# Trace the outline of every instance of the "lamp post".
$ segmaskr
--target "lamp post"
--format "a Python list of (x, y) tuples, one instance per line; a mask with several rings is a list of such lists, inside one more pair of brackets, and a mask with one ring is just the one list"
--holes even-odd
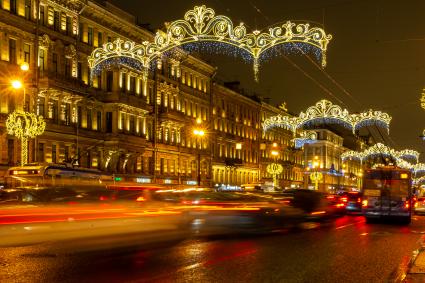
[(197, 161), (197, 183), (199, 187), (201, 184), (201, 154), (200, 150), (202, 149), (202, 139), (201, 139), (205, 134), (205, 132), (200, 125), (202, 122), (202, 121), (199, 117), (196, 121), (197, 125), (198, 126), (194, 128), (193, 133), (196, 137), (197, 138), (197, 142), (196, 144), (197, 146), (200, 141), (200, 148), (197, 148), (198, 152)]
[(362, 181), (363, 173), (361, 172), (360, 171), (357, 175), (358, 185), (358, 189), (361, 190), (362, 188)]
[[(8, 115), (6, 122), (6, 126), (8, 134), (14, 135), (21, 140), (21, 163), (23, 167), (28, 161), (28, 138), (34, 138), (44, 132), (46, 124), (42, 117), (30, 112), (26, 112), (26, 90), (24, 84), (19, 80), (13, 80), (10, 85), (15, 89), (23, 89), (23, 105), (22, 110), (16, 110)], [(26, 71), (30, 68), (27, 62), (21, 65), (21, 70)]]
[(313, 169), (313, 171), (310, 175), (310, 179), (315, 183), (315, 190), (319, 190), (318, 189), (319, 180), (320, 182), (323, 178), (323, 174), (320, 172), (318, 172), (319, 164), (318, 160), (318, 156), (315, 156), (314, 159), (314, 161), (312, 165)]

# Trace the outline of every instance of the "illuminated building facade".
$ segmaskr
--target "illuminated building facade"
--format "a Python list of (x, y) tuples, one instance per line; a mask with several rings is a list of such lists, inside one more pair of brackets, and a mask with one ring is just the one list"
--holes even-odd
[[(344, 146), (344, 138), (328, 129), (317, 129), (313, 130), (317, 133), (317, 140), (313, 142), (304, 145), (305, 173), (305, 187), (313, 186), (313, 182), (309, 178), (309, 174), (312, 172), (321, 172), (323, 176), (318, 185), (318, 190), (326, 192), (335, 192), (341, 189), (349, 190), (357, 187), (362, 174), (362, 168), (361, 163), (357, 160), (350, 160), (348, 159), (343, 162), (341, 158), (342, 154), (350, 149)], [(358, 148), (362, 148), (362, 143), (358, 141)]]
[[(201, 183), (206, 185), (221, 184), (238, 185), (257, 182), (262, 178), (273, 179), (265, 173), (270, 157), (262, 147), (269, 147), (273, 141), (278, 140), (283, 150), (277, 161), (301, 163), (288, 151), (291, 135), (285, 128), (263, 135), (261, 127), (261, 117), (278, 113), (279, 109), (241, 94), (219, 83), (212, 83), (216, 68), (178, 49), (164, 55), (148, 75), (134, 67), (111, 64), (92, 79), (87, 59), (94, 49), (119, 38), (136, 42), (152, 41), (154, 35), (149, 31), (137, 25), (135, 17), (107, 2), (43, 0), (37, 1), (15, 0), (0, 0), (0, 69), (3, 75), (0, 99), (0, 163), (3, 171), (9, 166), (19, 164), (21, 147), (17, 139), (7, 134), (5, 127), (7, 115), (16, 109), (25, 109), (44, 117), (47, 125), (44, 133), (29, 142), (28, 162), (67, 163), (86, 168), (95, 168), (116, 174), (124, 174), (132, 181), (174, 184), (196, 184), (199, 152)], [(293, 173), (296, 167), (290, 163), (278, 177), (281, 186), (289, 186), (289, 182), (299, 180), (299, 173)], [(23, 101), (22, 91), (8, 87), (12, 78), (23, 80), (27, 98)], [(202, 127), (205, 131), (205, 137), (198, 137), (193, 134), (194, 127)], [(25, 62), (29, 64), (29, 70), (25, 72), (18, 67)]]
[[(261, 179), (270, 182), (273, 180), (273, 176), (266, 169), (268, 164), (273, 163), (280, 163), (283, 167), (283, 171), (277, 177), (279, 186), (283, 188), (300, 188), (303, 184), (303, 178), (304, 158), (302, 149), (296, 149), (294, 146), (292, 130), (287, 127), (283, 126), (281, 127), (275, 127), (261, 132), (260, 151), (260, 161)], [(287, 112), (286, 107), (276, 107), (262, 101), (261, 106), (261, 124), (270, 117), (278, 115), (293, 116)]]

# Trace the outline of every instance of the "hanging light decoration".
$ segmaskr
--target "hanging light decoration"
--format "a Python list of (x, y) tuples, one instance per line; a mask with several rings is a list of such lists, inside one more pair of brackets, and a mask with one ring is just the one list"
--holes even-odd
[[(343, 162), (349, 159), (356, 159), (362, 162), (367, 159), (371, 157), (378, 156), (383, 156), (393, 158), (398, 166), (402, 168), (411, 170), (416, 173), (421, 172), (425, 172), (425, 163), (417, 163), (419, 158), (419, 152), (413, 150), (407, 149), (399, 151), (393, 149), (381, 143), (378, 143), (374, 145), (361, 152), (355, 151), (347, 151), (340, 155)], [(406, 159), (414, 159), (415, 163), (412, 163), (405, 160)]]
[[(310, 23), (294, 23), (289, 21), (269, 28), (267, 32), (261, 32), (256, 30), (248, 34), (243, 23), (235, 26), (229, 17), (221, 15), (215, 15), (215, 10), (202, 5), (186, 12), (184, 18), (166, 24), (166, 31), (158, 30), (152, 43), (147, 41), (139, 45), (129, 41), (118, 39), (111, 43), (106, 43), (101, 47), (94, 50), (88, 60), (92, 75), (107, 65), (102, 63), (113, 58), (129, 58), (137, 61), (138, 68), (148, 68), (149, 64), (165, 52), (177, 47), (183, 47), (187, 44), (202, 42), (209, 42), (212, 46), (226, 44), (233, 53), (236, 46), (239, 54), (253, 62), (254, 78), (258, 81), (260, 62), (263, 57), (268, 58), (267, 54), (276, 47), (287, 44), (289, 48), (293, 47), (304, 52), (312, 51), (321, 62), (322, 67), (326, 67), (326, 56), (327, 46), (332, 37), (319, 27), (310, 27)], [(313, 48), (302, 48), (305, 46), (312, 46)], [(160, 68), (160, 62), (157, 67)]]
[(389, 130), (389, 124), (392, 118), (386, 113), (379, 111), (367, 110), (369, 111), (358, 114), (350, 114), (347, 109), (343, 109), (339, 106), (333, 104), (329, 101), (324, 99), (318, 102), (313, 106), (309, 107), (305, 112), (301, 112), (298, 116), (294, 117), (279, 115), (273, 116), (265, 120), (262, 125), (264, 131), (265, 131), (273, 127), (287, 127), (295, 133), (297, 129), (307, 126), (317, 121), (320, 121), (326, 123), (338, 123), (352, 130), (353, 133), (361, 127), (373, 124), (379, 125)]

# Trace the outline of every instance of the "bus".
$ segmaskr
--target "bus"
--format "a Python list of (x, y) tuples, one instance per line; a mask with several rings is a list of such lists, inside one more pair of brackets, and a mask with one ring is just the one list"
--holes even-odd
[(410, 170), (389, 166), (374, 168), (365, 171), (363, 176), (362, 195), (362, 211), (368, 223), (372, 222), (373, 220), (387, 218), (400, 220), (407, 224), (411, 223), (413, 193), (412, 188), (412, 176)]
[(58, 199), (87, 199), (91, 196), (104, 192), (109, 184), (113, 183), (114, 180), (113, 175), (107, 174), (95, 169), (90, 169), (74, 168), (65, 164), (47, 164), (42, 165), (38, 164), (26, 164), (28, 165), (17, 167), (12, 167), (8, 169), (4, 177), (4, 186), (0, 193), (0, 200), (7, 200), (32, 201), (50, 201)]

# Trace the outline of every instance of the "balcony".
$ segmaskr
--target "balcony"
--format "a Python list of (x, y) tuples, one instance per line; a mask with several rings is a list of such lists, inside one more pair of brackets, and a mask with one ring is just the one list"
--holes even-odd
[(69, 76), (64, 75), (56, 72), (43, 72), (39, 71), (41, 76), (39, 82), (39, 88), (50, 88), (54, 87), (69, 90), (73, 92), (78, 92), (83, 94), (87, 93), (90, 86), (87, 85), (82, 81), (77, 78)]
[(224, 160), (225, 166), (234, 167), (242, 166), (243, 164), (242, 159), (236, 158), (225, 158)]
[(158, 116), (160, 121), (172, 121), (180, 123), (184, 123), (186, 119), (186, 118), (185, 114), (175, 109), (172, 109), (168, 107), (165, 107), (161, 106), (160, 108), (159, 106), (158, 112), (159, 116)]

